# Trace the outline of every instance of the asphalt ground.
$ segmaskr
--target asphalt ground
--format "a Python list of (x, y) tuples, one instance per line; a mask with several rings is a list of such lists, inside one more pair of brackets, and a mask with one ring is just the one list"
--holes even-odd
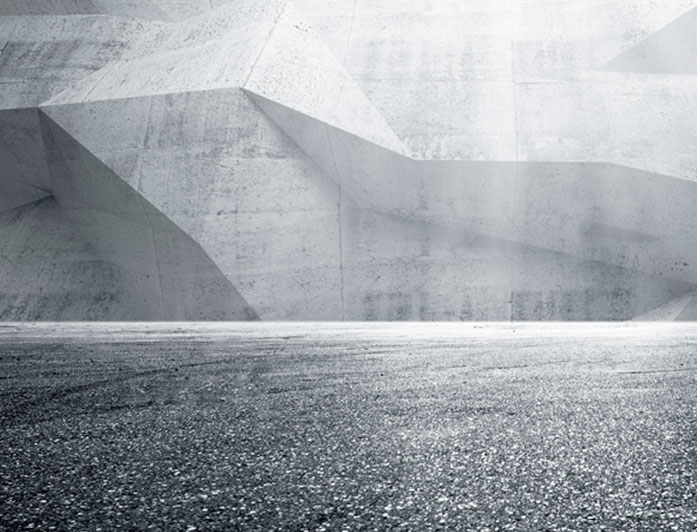
[(697, 531), (697, 325), (637, 324), (101, 324), (0, 324), (0, 530), (299, 530), (616, 530)]

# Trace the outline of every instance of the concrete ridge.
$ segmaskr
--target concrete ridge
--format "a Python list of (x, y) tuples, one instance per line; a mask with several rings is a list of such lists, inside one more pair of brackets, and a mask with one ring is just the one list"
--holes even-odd
[(697, 75), (697, 63), (695, 59), (697, 55), (697, 7), (695, 7), (611, 60), (601, 67), (602, 70), (664, 74), (691, 75)]

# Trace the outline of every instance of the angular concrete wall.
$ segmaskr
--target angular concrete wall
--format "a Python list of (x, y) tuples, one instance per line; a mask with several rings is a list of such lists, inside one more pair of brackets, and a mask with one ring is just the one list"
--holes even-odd
[[(690, 147), (697, 143), (697, 123), (687, 117), (697, 96), (694, 82), (686, 76), (667, 76), (660, 73), (688, 74), (672, 69), (671, 65), (694, 65), (691, 40), (694, 0), (616, 0), (604, 2), (593, 0), (515, 0), (499, 2), (448, 0), (385, 1), (313, 0), (297, 4), (299, 9), (328, 44), (415, 157), (430, 159), (516, 160), (614, 163), (694, 181), (697, 154)], [(629, 65), (629, 50), (647, 54), (645, 62), (660, 64), (660, 69)], [(625, 56), (623, 72), (610, 72), (609, 61)]]
[(606, 64), (605, 68), (609, 70), (636, 72), (694, 75), (697, 74), (697, 67), (694, 58), (697, 53), (697, 37), (695, 30), (697, 23), (697, 8), (689, 11), (657, 32), (648, 37)]
[(51, 195), (49, 173), (39, 123), (39, 111), (34, 108), (20, 108), (16, 109), (0, 110), (0, 159), (3, 163), (0, 167), (0, 212), (12, 209), (17, 207)]
[(231, 1), (232, 0), (9, 0), (0, 5), (0, 15), (82, 15), (91, 14), (110, 15), (139, 18), (172, 22), (199, 15)]
[[(690, 319), (697, 279), (697, 229), (693, 212), (697, 197), (692, 139), (697, 140), (697, 124), (685, 110), (695, 90), (688, 81), (637, 77), (596, 69), (649, 36), (675, 18), (692, 8), (680, 0), (658, 13), (642, 0), (619, 2), (513, 2), (502, 5), (446, 1), (418, 3), (310, 2), (295, 6), (285, 1), (218, 3), (164, 0), (136, 3), (113, 0), (12, 4), (0, 10), (0, 81), (8, 90), (0, 94), (0, 208), (4, 234), (0, 317), (7, 319), (313, 319), (511, 320)], [(63, 229), (48, 251), (36, 250), (36, 267), (19, 268), (43, 241), (37, 225), (53, 220)], [(52, 276), (66, 279), (45, 298)], [(90, 268), (74, 266), (88, 253)], [(562, 24), (568, 41), (551, 29)], [(688, 15), (675, 28), (690, 25)], [(316, 34), (302, 16), (313, 20)]]
[(294, 144), (238, 89), (230, 89), (47, 107), (42, 111), (79, 141), (128, 187), (161, 212), (200, 245), (255, 310), (265, 319), (331, 319), (340, 315), (339, 264), (338, 190)]
[(0, 320), (119, 320), (128, 319), (132, 312), (124, 298), (125, 286), (122, 273), (116, 265), (100, 258), (97, 252), (83, 237), (79, 225), (70, 221), (55, 199), (47, 198), (0, 214)]
[(116, 174), (49, 118), (43, 116), (42, 125), (52, 179), (53, 194), (68, 215), (80, 225), (101, 256), (118, 265), (126, 278), (124, 291), (128, 296), (133, 320), (255, 319), (256, 315), (230, 282), (199, 246), (171, 221), (121, 180)]

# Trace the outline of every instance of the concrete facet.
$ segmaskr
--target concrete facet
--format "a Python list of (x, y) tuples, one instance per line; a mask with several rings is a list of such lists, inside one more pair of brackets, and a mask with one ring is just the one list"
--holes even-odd
[[(689, 147), (697, 141), (694, 121), (685, 118), (695, 104), (694, 82), (669, 77), (631, 73), (614, 73), (603, 69), (605, 64), (695, 8), (694, 0), (672, 0), (659, 3), (648, 0), (574, 1), (514, 0), (507, 2), (457, 1), (453, 0), (404, 2), (387, 0), (376, 3), (335, 0), (302, 2), (298, 7), (332, 49), (383, 116), (416, 157), (446, 159), (612, 162), (694, 181), (697, 157)], [(688, 63), (693, 54), (678, 40), (674, 53)]]
[(697, 74), (697, 69), (694, 58), (697, 53), (697, 7), (686, 13), (660, 30), (645, 39), (606, 64), (605, 69), (619, 71), (692, 75)]
[(0, 5), (0, 15), (114, 15), (128, 17), (137, 17), (158, 20), (172, 20), (153, 0), (10, 0)]
[(0, 44), (5, 40), (0, 57), (0, 81), (4, 90), (0, 93), (0, 109), (35, 107), (57, 94), (91, 75), (149, 39), (157, 37), (162, 28), (161, 24), (140, 20), (84, 15), (75, 17), (57, 16), (15, 17), (0, 17)]
[[(339, 198), (336, 185), (326, 179), (312, 162), (269, 119), (262, 115), (240, 89), (224, 90), (44, 107), (42, 111), (94, 154), (125, 184), (168, 217), (201, 246), (262, 317), (280, 319), (306, 317), (330, 319), (340, 315), (340, 276), (338, 206)], [(302, 273), (309, 270), (314, 273), (309, 279)], [(182, 171), (188, 179), (177, 179)]]
[(125, 279), (117, 265), (101, 258), (84, 237), (80, 225), (69, 220), (54, 198), (47, 198), (0, 214), (0, 320), (7, 321), (59, 320), (124, 320), (132, 314), (124, 303)]
[[(358, 203), (385, 213), (465, 229), (502, 239), (655, 274), (687, 282), (695, 278), (697, 264), (688, 258), (685, 243), (697, 240), (690, 214), (697, 199), (696, 183), (609, 164), (579, 163), (531, 163), (418, 161), (390, 151), (313, 119), (299, 112), (258, 97), (253, 100)], [(663, 200), (656, 203), (657, 194)]]
[(4, 163), (0, 167), (0, 212), (26, 204), (51, 195), (51, 188), (48, 167), (46, 161), (43, 142), (39, 125), (38, 109), (28, 108), (11, 110), (0, 110), (0, 159)]
[(100, 255), (119, 265), (128, 277), (127, 294), (135, 319), (149, 320), (198, 319), (253, 319), (256, 315), (236, 290), (198, 245), (188, 237), (173, 223), (127, 185), (97, 158), (45, 115), (41, 120), (45, 143), (48, 148), (54, 195), (69, 217), (82, 226), (88, 239), (98, 250)]
[[(672, 59), (691, 56), (689, 27), (696, 12), (688, 0), (673, 0), (660, 11), (648, 0), (557, 2), (526, 0), (489, 4), (471, 1), (364, 2), (200, 1), (57, 0), (50, 2), (5, 2), (0, 11), (0, 213), (10, 213), (50, 196), (103, 262), (114, 265), (122, 281), (119, 311), (125, 319), (426, 320), (617, 320), (651, 316), (690, 320), (692, 304), (677, 304), (697, 287), (696, 165), (697, 122), (691, 119), (696, 93), (688, 75), (689, 67)], [(630, 58), (634, 53), (666, 69), (646, 68)], [(614, 57), (621, 68), (602, 68)]]

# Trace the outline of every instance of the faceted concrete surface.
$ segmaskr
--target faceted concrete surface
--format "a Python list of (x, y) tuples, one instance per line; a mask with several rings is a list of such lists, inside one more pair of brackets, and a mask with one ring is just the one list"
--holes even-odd
[[(415, 157), (435, 159), (586, 161), (611, 162), (695, 181), (696, 153), (684, 148), (697, 142), (697, 123), (692, 119), (696, 87), (691, 78), (665, 74), (694, 74), (695, 0), (611, 0), (510, 0), (489, 3), (478, 0), (383, 0), (375, 3), (364, 0), (308, 0), (298, 3), (299, 10), (338, 57)], [(627, 72), (608, 72), (611, 67)]]
[[(623, 320), (651, 316), (691, 318), (697, 305), (681, 306), (697, 288), (697, 205), (695, 91), (692, 73), (697, 0), (565, 0), (511, 0), (496, 2), (441, 0), (327, 1), (185, 0), (13, 0), (0, 7), (0, 239), (0, 317), (5, 319), (184, 320), (259, 318), (265, 320)], [(62, 276), (78, 241), (108, 273), (110, 304), (95, 312), (102, 286), (86, 289), (82, 279)], [(43, 201), (54, 201), (62, 234), (63, 253), (52, 243), (47, 251), (28, 249), (45, 239), (22, 230), (23, 220), (42, 220)]]
[(1, 407), (0, 470), (0, 529), (89, 530), (103, 529), (202, 530), (694, 530), (697, 526), (697, 380), (697, 326), (681, 324), (325, 324), (7, 324), (0, 326)]
[(610, 70), (656, 73), (693, 75), (697, 74), (697, 68), (694, 61), (689, 60), (697, 53), (697, 37), (694, 30), (697, 20), (697, 8), (694, 8), (666, 26), (656, 33), (651, 35), (610, 62), (604, 67)]

